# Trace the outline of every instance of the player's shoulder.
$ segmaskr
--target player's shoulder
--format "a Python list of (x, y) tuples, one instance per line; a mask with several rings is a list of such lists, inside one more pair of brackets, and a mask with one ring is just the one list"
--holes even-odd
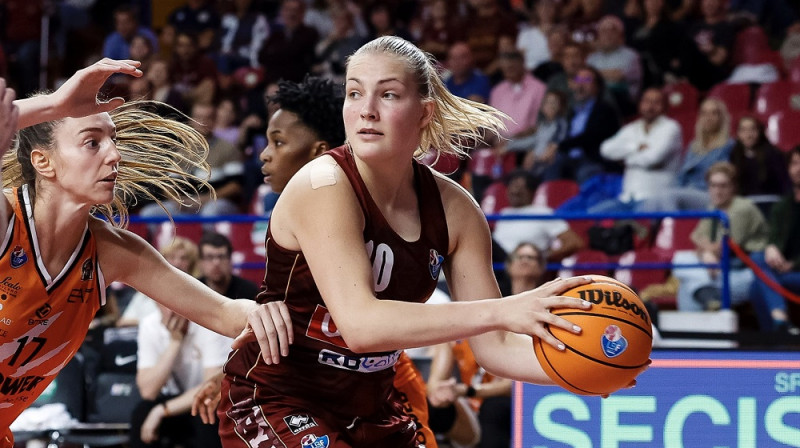
[(451, 208), (456, 208), (467, 207), (471, 210), (480, 210), (480, 206), (474, 198), (464, 187), (453, 180), (431, 168), (431, 173), (433, 174), (442, 199), (442, 203), (446, 211)]

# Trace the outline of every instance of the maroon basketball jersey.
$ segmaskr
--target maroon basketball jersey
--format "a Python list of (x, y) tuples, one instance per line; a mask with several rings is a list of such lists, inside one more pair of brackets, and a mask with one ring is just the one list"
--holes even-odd
[[(284, 299), (291, 313), (294, 332), (294, 341), (288, 357), (282, 359), (280, 364), (267, 366), (258, 359), (259, 348), (255, 342), (234, 353), (224, 368), (233, 388), (244, 387), (255, 389), (255, 398), (271, 401), (293, 398), (326, 407), (331, 406), (342, 417), (369, 416), (385, 408), (385, 401), (389, 397), (399, 351), (359, 354), (350, 351), (327, 310), (302, 253), (288, 250), (275, 243), (268, 227), (266, 243), (266, 273), (261, 292), (255, 299), (260, 303)], [(421, 223), (421, 235), (416, 242), (405, 241), (391, 228), (374, 202), (356, 168), (352, 153), (344, 146), (328, 152), (344, 171), (357, 197), (365, 218), (364, 239), (365, 248), (373, 265), (373, 290), (377, 298), (419, 302), (424, 302), (432, 293), (447, 252), (449, 241), (445, 215), (436, 181), (430, 169), (414, 161), (413, 166)]]

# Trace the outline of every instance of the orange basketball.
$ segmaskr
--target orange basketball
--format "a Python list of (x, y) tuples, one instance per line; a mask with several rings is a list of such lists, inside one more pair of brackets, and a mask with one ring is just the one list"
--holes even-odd
[(579, 298), (593, 303), (589, 310), (569, 308), (554, 309), (552, 313), (562, 317), (581, 327), (582, 333), (576, 334), (554, 327), (548, 327), (549, 332), (566, 345), (566, 350), (559, 351), (535, 336), (533, 344), (536, 355), (544, 370), (555, 383), (574, 393), (582, 395), (600, 395), (612, 393), (628, 385), (638, 372), (648, 361), (652, 347), (652, 329), (649, 315), (638, 295), (628, 286), (610, 277), (592, 275), (594, 282), (574, 288), (561, 295)]

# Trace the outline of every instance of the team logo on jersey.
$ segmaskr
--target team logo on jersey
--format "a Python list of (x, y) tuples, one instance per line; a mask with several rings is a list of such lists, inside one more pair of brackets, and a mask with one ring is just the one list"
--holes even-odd
[(49, 315), (52, 309), (51, 305), (50, 305), (46, 303), (38, 309), (37, 309), (35, 314), (39, 319), (43, 319), (48, 315)]
[(285, 417), (283, 419), (290, 431), (295, 435), (308, 429), (318, 426), (312, 417), (306, 414), (298, 414)]
[(621, 329), (615, 325), (608, 325), (605, 330), (601, 341), (604, 354), (609, 358), (613, 358), (624, 352), (628, 346), (628, 341), (623, 337)]
[(398, 351), (384, 355), (376, 356), (368, 356), (362, 357), (343, 354), (324, 349), (319, 352), (318, 363), (341, 369), (365, 373), (377, 372), (391, 368), (396, 364), (402, 351)]
[(19, 282), (15, 282), (11, 276), (5, 276), (0, 282), (0, 300), (6, 301), (9, 298), (16, 298), (22, 287)]
[(306, 332), (306, 336), (341, 348), (348, 348), (326, 307), (317, 305), (310, 319)]
[(28, 260), (28, 256), (20, 245), (14, 247), (11, 253), (10, 264), (12, 268), (18, 268), (25, 264)]
[(328, 435), (324, 435), (319, 437), (313, 434), (309, 434), (304, 436), (301, 440), (301, 448), (327, 448), (329, 445), (329, 439)]
[(431, 276), (433, 280), (437, 280), (444, 260), (444, 257), (438, 253), (435, 249), (430, 249), (429, 265), (429, 269)]
[(86, 259), (82, 265), (81, 270), (81, 281), (93, 280), (93, 263), (91, 259)]

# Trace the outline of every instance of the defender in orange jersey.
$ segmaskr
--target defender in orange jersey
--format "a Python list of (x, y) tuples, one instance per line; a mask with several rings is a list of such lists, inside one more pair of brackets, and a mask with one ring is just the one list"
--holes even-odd
[[(0, 200), (0, 235), (4, 235), (0, 252), (0, 448), (14, 446), (9, 424), (40, 394), (75, 354), (97, 309), (104, 303), (105, 286), (114, 281), (123, 282), (188, 318), (214, 331), (243, 340), (258, 339), (264, 350), (261, 355), (268, 360), (287, 352), (291, 322), (281, 320), (281, 303), (259, 306), (250, 300), (229, 300), (167, 263), (149, 243), (116, 225), (126, 221), (126, 199), (143, 194), (179, 199), (196, 193), (191, 183), (204, 181), (184, 171), (188, 168), (206, 168), (207, 143), (193, 128), (142, 109), (135, 103), (112, 110), (123, 103), (121, 97), (100, 103), (95, 95), (110, 75), (118, 72), (141, 77), (137, 62), (103, 60), (78, 72), (54, 93), (10, 103), (14, 96), (1, 85), (0, 154), (4, 155), (2, 171), (4, 194)], [(6, 135), (18, 107), (18, 145), (10, 150)]]

